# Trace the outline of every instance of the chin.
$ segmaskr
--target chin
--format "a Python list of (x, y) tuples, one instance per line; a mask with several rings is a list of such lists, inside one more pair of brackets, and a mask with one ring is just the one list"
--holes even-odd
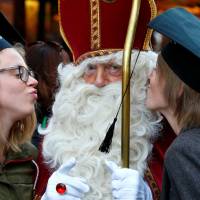
[(155, 110), (155, 106), (154, 103), (152, 103), (148, 101), (147, 100), (145, 104), (147, 109), (151, 110)]
[(149, 102), (145, 102), (147, 103), (145, 104), (147, 109), (151, 110), (152, 111), (156, 111), (157, 110), (157, 106), (156, 106), (153, 104)]
[(152, 105), (151, 104), (148, 100), (148, 98), (145, 103), (146, 108), (151, 110)]
[(34, 106), (30, 106), (29, 108), (28, 106), (26, 110), (24, 110), (24, 117), (25, 117), (31, 114), (35, 111), (35, 107)]

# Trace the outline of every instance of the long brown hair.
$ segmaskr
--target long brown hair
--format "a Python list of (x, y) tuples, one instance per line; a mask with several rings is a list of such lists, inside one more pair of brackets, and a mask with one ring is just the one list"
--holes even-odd
[[(164, 60), (161, 54), (159, 54), (158, 59), (158, 64), (157, 62), (158, 72), (159, 74), (166, 82), (164, 90), (164, 95), (168, 102), (170, 107), (174, 110), (174, 114), (177, 118), (177, 121), (179, 125), (183, 128), (198, 127), (200, 127), (200, 93), (199, 93), (195, 91), (184, 83), (170, 68)], [(180, 94), (180, 88), (182, 88), (182, 92)]]
[[(57, 72), (57, 68), (59, 63), (62, 62), (62, 58), (60, 53), (62, 49), (62, 46), (55, 42), (48, 42), (39, 41), (29, 44), (26, 50), (26, 61), (28, 66), (34, 71), (35, 75), (35, 77), (38, 81), (38, 104), (40, 107), (41, 115), (48, 115), (48, 114), (51, 110), (51, 106), (54, 100), (54, 96), (55, 92), (58, 87)], [(43, 116), (38, 116), (38, 121), (41, 122)]]

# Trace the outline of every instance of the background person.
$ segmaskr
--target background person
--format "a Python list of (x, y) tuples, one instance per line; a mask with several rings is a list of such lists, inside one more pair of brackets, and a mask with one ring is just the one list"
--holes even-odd
[[(48, 120), (51, 115), (51, 107), (54, 100), (55, 93), (59, 86), (59, 83), (57, 69), (59, 64), (63, 62), (63, 57), (65, 64), (69, 62), (69, 57), (67, 53), (59, 43), (52, 41), (45, 42), (41, 41), (37, 41), (28, 45), (26, 49), (26, 61), (29, 67), (34, 71), (36, 79), (38, 80), (38, 87), (37, 85), (38, 93), (38, 99), (36, 107), (37, 120), (39, 128), (46, 128)], [(38, 126), (32, 140), (33, 143), (37, 148), (39, 139), (38, 130)]]

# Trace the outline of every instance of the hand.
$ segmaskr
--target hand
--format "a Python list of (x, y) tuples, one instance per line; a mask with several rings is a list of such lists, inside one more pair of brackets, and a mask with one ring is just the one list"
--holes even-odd
[(121, 168), (117, 166), (114, 162), (110, 161), (106, 161), (106, 164), (112, 174), (112, 189), (113, 199), (120, 200), (152, 200), (152, 196), (151, 191), (149, 187), (140, 175), (138, 171), (126, 168)]
[[(72, 158), (67, 162), (60, 166), (59, 169), (54, 172), (51, 176), (48, 181), (47, 188), (45, 194), (43, 195), (41, 200), (79, 200), (83, 197), (85, 193), (89, 191), (89, 187), (86, 183), (86, 180), (80, 177), (76, 177), (68, 176), (67, 173), (74, 167), (76, 163), (75, 158)], [(58, 183), (61, 183), (66, 185), (66, 191), (64, 194), (60, 194), (56, 191), (56, 187)]]

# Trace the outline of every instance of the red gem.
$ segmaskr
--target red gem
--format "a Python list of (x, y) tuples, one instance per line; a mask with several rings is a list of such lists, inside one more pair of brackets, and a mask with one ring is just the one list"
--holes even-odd
[(60, 183), (56, 185), (56, 190), (59, 194), (63, 195), (67, 190), (66, 185), (62, 183)]

